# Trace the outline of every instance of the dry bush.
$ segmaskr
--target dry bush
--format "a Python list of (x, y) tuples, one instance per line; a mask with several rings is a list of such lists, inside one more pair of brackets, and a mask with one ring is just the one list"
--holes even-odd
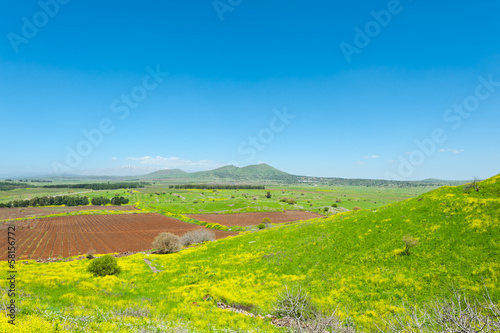
[(216, 237), (214, 232), (210, 230), (205, 228), (206, 229), (199, 229), (187, 232), (187, 233), (183, 235), (180, 239), (183, 246), (188, 246), (192, 244), (196, 244), (201, 243), (208, 241), (215, 241)]
[(348, 326), (336, 316), (337, 308), (330, 314), (325, 315), (312, 303), (308, 294), (299, 287), (295, 289), (289, 289), (286, 285), (284, 290), (278, 293), (278, 298), (276, 303), (274, 312), (276, 316), (281, 317), (281, 324), (288, 327), (293, 332), (323, 333), (324, 332), (350, 333), (354, 333), (354, 329)]
[(299, 321), (303, 321), (308, 320), (313, 318), (313, 314), (315, 310), (311, 303), (309, 295), (303, 290), (299, 287), (296, 289), (289, 289), (286, 285), (284, 290), (278, 293), (278, 298), (276, 303), (275, 312), (276, 316), (281, 317), (290, 317)]
[(479, 192), (480, 186), (479, 188), (479, 184), (480, 180), (479, 179), (475, 177), (471, 182), (464, 185), (463, 188), (463, 192), (464, 192), (468, 193), (471, 189), (473, 189), (477, 192)]
[(86, 258), (89, 259), (94, 259), (95, 257), (94, 255), (96, 251), (92, 248), (88, 250), (87, 250), (86, 254)]
[(172, 233), (162, 232), (155, 238), (152, 244), (153, 248), (156, 249), (157, 253), (164, 254), (168, 253), (172, 253), (180, 251), (182, 247), (182, 245), (180, 237), (173, 234)]
[(294, 205), (296, 202), (297, 201), (293, 198), (283, 197), (285, 198), (283, 198), (279, 201), (287, 203), (291, 205)]
[(363, 209), (362, 208), (358, 206), (354, 206), (352, 210), (354, 211), (358, 211)]
[(269, 228), (272, 227), (271, 220), (269, 217), (264, 217), (261, 223), (261, 224), (263, 223), (265, 228)]
[(437, 332), (450, 333), (458, 332), (463, 333), (496, 332), (500, 332), (500, 309), (490, 298), (488, 290), (484, 295), (482, 304), (475, 298), (468, 297), (462, 292), (453, 288), (451, 297), (441, 299), (435, 301), (428, 306), (421, 309), (415, 307), (406, 309), (405, 313), (384, 320), (384, 329), (378, 328), (382, 332)]
[(402, 240), (405, 244), (405, 248), (403, 252), (403, 254), (408, 255), (410, 255), (409, 249), (413, 247), (415, 247), (419, 245), (419, 242), (413, 237), (409, 235), (405, 235), (407, 236), (403, 236)]

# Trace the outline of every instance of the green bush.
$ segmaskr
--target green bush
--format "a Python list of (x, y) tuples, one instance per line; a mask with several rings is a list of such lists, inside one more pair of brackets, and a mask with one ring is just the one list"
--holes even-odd
[(335, 208), (339, 207), (338, 206), (338, 204), (337, 203), (333, 203), (331, 206)]
[(94, 276), (102, 276), (118, 274), (121, 270), (117, 262), (116, 258), (110, 255), (105, 255), (105, 256), (94, 259), (91, 261), (87, 269), (90, 272), (94, 274)]
[(220, 230), (227, 231), (229, 228), (225, 226), (221, 225), (217, 223), (208, 223), (204, 226), (207, 228), (218, 230)]
[(258, 225), (258, 229), (265, 229), (266, 227), (267, 226), (263, 223), (261, 223)]

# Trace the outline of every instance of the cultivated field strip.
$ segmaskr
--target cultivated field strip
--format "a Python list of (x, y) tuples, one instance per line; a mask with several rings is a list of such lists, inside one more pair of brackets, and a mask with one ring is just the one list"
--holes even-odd
[(323, 215), (306, 211), (286, 211), (284, 212), (263, 212), (247, 213), (225, 214), (203, 214), (187, 215), (190, 217), (197, 220), (212, 223), (218, 223), (222, 225), (230, 227), (235, 226), (246, 226), (257, 225), (261, 223), (263, 219), (267, 217), (270, 218), (272, 223), (283, 223), (301, 220), (304, 220), (321, 217), (325, 217)]
[[(150, 250), (153, 239), (161, 232), (170, 232), (180, 236), (189, 231), (204, 228), (204, 227), (184, 222), (158, 214), (150, 213), (146, 214), (79, 215), (15, 221), (16, 259), (43, 259), (76, 256), (85, 254), (89, 251), (93, 251), (97, 254), (132, 251), (131, 252)], [(7, 260), (7, 243), (3, 241), (0, 245), (0, 260)], [(213, 230), (218, 239), (237, 234), (236, 233)], [(7, 230), (0, 230), (0, 237), (7, 240)]]

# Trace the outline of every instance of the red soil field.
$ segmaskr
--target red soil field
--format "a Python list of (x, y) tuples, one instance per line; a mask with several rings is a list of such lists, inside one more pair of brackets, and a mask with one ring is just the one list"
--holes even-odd
[(260, 224), (264, 218), (268, 217), (271, 219), (271, 223), (283, 223), (301, 220), (305, 220), (314, 218), (323, 217), (325, 216), (323, 215), (306, 211), (287, 211), (283, 212), (269, 212), (265, 213), (261, 212), (249, 213), (223, 214), (203, 214), (187, 215), (190, 217), (197, 220), (212, 223), (218, 223), (222, 225), (230, 227), (235, 226), (248, 226)]
[[(60, 217), (15, 221), (16, 260), (29, 259), (43, 259), (84, 255), (90, 250), (95, 250), (96, 254), (120, 252), (135, 252), (151, 250), (154, 238), (161, 232), (170, 232), (180, 236), (189, 231), (204, 228), (204, 227), (184, 222), (158, 214), (150, 213), (146, 214), (129, 214), (64, 216)], [(0, 260), (7, 260), (7, 230), (0, 230), (0, 239), (6, 240), (0, 243)], [(238, 233), (213, 230), (217, 239), (224, 238)]]
[(42, 207), (4, 208), (0, 208), (0, 220), (29, 217), (49, 215), (52, 214), (67, 213), (76, 211), (97, 210), (108, 210), (127, 211), (131, 211), (138, 210), (133, 206), (130, 205), (126, 206), (75, 206), (67, 207), (69, 206), (61, 207)]

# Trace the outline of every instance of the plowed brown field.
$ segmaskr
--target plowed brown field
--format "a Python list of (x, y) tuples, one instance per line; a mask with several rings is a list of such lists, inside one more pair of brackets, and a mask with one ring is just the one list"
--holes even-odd
[[(42, 259), (74, 256), (84, 254), (93, 249), (98, 254), (129, 251), (134, 252), (150, 250), (152, 241), (161, 232), (170, 232), (180, 236), (189, 231), (204, 228), (204, 227), (184, 222), (158, 214), (150, 213), (146, 214), (102, 215), (89, 215), (71, 216), (15, 221), (16, 259)], [(7, 260), (7, 230), (0, 230), (0, 236), (4, 241), (0, 243), (0, 260)], [(238, 233), (213, 230), (218, 240)]]
[(260, 224), (264, 218), (269, 217), (272, 223), (283, 223), (301, 220), (304, 220), (321, 217), (325, 217), (323, 215), (306, 211), (286, 211), (284, 212), (272, 212), (264, 213), (260, 212), (250, 213), (222, 214), (202, 214), (188, 215), (188, 216), (197, 220), (213, 223), (218, 223), (222, 225), (230, 227), (233, 226), (248, 226)]
[(29, 217), (63, 213), (67, 213), (75, 211), (94, 210), (110, 210), (127, 211), (131, 211), (138, 210), (133, 206), (129, 205), (127, 206), (93, 206), (51, 207), (34, 207), (12, 208), (0, 208), (0, 220)]

